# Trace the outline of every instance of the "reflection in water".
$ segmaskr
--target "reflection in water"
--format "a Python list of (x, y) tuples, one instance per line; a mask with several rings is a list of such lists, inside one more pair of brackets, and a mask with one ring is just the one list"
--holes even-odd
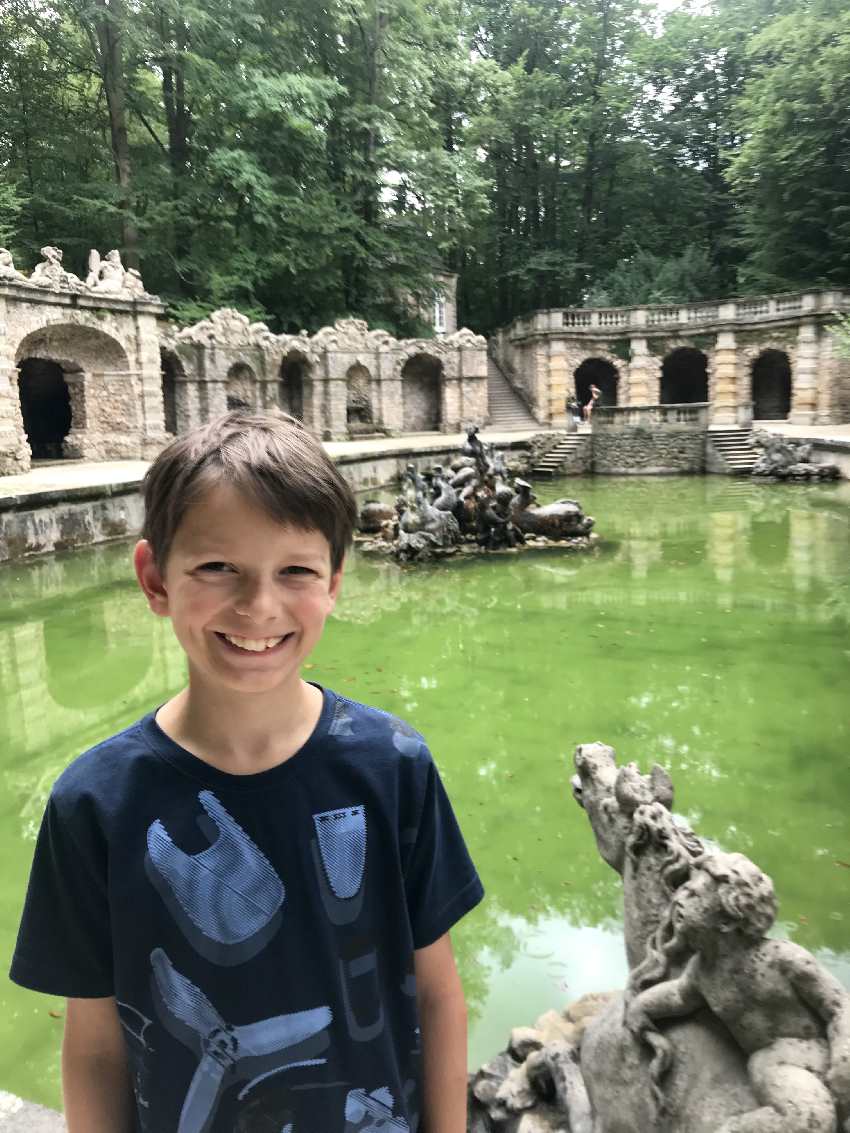
[[(850, 618), (850, 496), (845, 485), (775, 486), (720, 479), (646, 480), (600, 478), (541, 486), (541, 499), (578, 495), (603, 539), (590, 556), (545, 552), (460, 560), (412, 570), (356, 558), (350, 563), (340, 603), (307, 676), (407, 718), (427, 735), (448, 786), (489, 897), (456, 932), (456, 949), (470, 1005), (472, 1059), (479, 1061), (503, 1045), (510, 1027), (588, 991), (623, 983), (619, 880), (598, 858), (587, 823), (569, 795), (570, 754), (576, 743), (603, 738), (625, 758), (667, 766), (678, 791), (676, 806), (703, 837), (751, 855), (776, 880), (784, 929), (850, 984), (850, 834), (845, 687), (850, 668), (847, 629)], [(10, 953), (35, 831), (51, 781), (74, 755), (166, 699), (183, 681), (184, 660), (165, 622), (151, 616), (131, 577), (127, 548), (112, 546), (0, 569), (0, 853), (6, 866), (0, 886), (0, 953)], [(42, 1001), (7, 985), (0, 997), (0, 1087), (56, 1104), (57, 1025)], [(35, 1053), (23, 1061), (13, 1054), (24, 1045)]]

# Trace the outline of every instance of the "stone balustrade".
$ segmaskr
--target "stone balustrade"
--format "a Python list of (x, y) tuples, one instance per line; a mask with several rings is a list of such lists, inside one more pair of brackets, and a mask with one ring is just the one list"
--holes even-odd
[(516, 337), (567, 330), (576, 334), (586, 333), (594, 337), (621, 337), (625, 332), (643, 334), (656, 332), (689, 331), (720, 325), (763, 323), (795, 316), (816, 315), (830, 315), (836, 312), (850, 312), (850, 291), (829, 291), (792, 293), (769, 296), (674, 304), (600, 308), (556, 308), (539, 311), (527, 318), (517, 319), (507, 328), (510, 335)]
[(748, 427), (753, 420), (787, 420), (796, 424), (833, 424), (850, 421), (850, 359), (844, 358), (833, 333), (837, 313), (850, 313), (850, 291), (836, 289), (690, 303), (611, 308), (561, 308), (538, 311), (496, 331), (489, 342), (490, 354), (542, 425), (561, 426), (567, 422), (567, 402), (574, 397), (586, 405), (592, 383), (601, 389), (599, 407), (624, 406), (652, 411), (660, 405), (708, 403), (711, 424)]
[(691, 430), (706, 431), (709, 423), (710, 403), (705, 403), (689, 403), (631, 406), (602, 406), (595, 409), (592, 416), (592, 427), (594, 431), (603, 430), (609, 431), (644, 427), (648, 428), (665, 427), (685, 427)]

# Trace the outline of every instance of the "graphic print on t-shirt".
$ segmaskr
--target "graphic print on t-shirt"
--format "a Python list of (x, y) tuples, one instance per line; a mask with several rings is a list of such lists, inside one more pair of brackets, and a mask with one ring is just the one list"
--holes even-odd
[(327, 1030), (332, 1020), (332, 1010), (327, 1006), (273, 1017), (250, 1024), (237, 1026), (226, 1022), (201, 990), (176, 970), (163, 950), (157, 948), (151, 955), (154, 1001), (163, 1026), (179, 1041), (195, 1053), (199, 1060), (183, 1103), (177, 1133), (205, 1133), (213, 1127), (216, 1110), (225, 1088), (232, 1083), (263, 1077), (296, 1064), (322, 1065), (326, 1059), (314, 1057), (328, 1048), (330, 1041)]
[(344, 1133), (409, 1133), (409, 1125), (405, 1119), (393, 1116), (394, 1097), (388, 1088), (382, 1087), (367, 1094), (364, 1089), (351, 1090), (347, 1097), (345, 1107), (345, 1124)]
[(328, 919), (335, 925), (351, 924), (361, 913), (363, 899), (362, 889), (365, 869), (367, 837), (365, 809), (362, 805), (323, 812), (312, 815), (316, 838), (311, 841), (311, 850), (320, 893)]
[(204, 811), (195, 821), (211, 845), (198, 854), (188, 854), (175, 844), (158, 818), (150, 825), (147, 834), (146, 872), (178, 926), (195, 950), (206, 959), (218, 965), (230, 966), (245, 962), (261, 952), (280, 926), (285, 893), (283, 882), (266, 857), (210, 791), (199, 792), (198, 799)]

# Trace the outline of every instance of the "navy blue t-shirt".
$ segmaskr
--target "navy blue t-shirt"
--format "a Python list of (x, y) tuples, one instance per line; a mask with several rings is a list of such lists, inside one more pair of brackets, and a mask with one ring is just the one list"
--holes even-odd
[(430, 754), (419, 733), (394, 717), (326, 691), (319, 723), (304, 747), (279, 766), (247, 777), (228, 774), (195, 757), (166, 736), (151, 714), (72, 762), (54, 786), (40, 830), (11, 977), (27, 988), (65, 997), (116, 997), (132, 1068), (140, 1133), (414, 1133), (419, 1123), (419, 1043), (413, 952), (436, 941), (484, 895)]

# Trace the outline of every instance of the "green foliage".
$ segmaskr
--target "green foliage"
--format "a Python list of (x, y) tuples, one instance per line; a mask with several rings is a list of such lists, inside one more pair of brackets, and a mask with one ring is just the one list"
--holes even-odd
[(667, 258), (645, 251), (637, 251), (634, 256), (620, 262), (593, 287), (587, 296), (586, 306), (626, 306), (706, 299), (717, 294), (717, 270), (712, 264), (706, 249), (687, 246), (680, 255)]
[[(224, 303), (266, 320), (276, 330), (312, 329), (348, 313), (403, 334), (421, 330), (416, 305), (431, 302), (434, 270), (457, 271), (460, 321), (485, 332), (534, 307), (686, 301), (742, 291), (846, 284), (850, 270), (850, 13), (842, 0), (715, 0), (713, 8), (687, 2), (664, 14), (643, 0), (349, 0), (321, 5), (299, 0), (283, 6), (263, 0), (10, 0), (0, 12), (0, 237), (27, 266), (46, 242), (62, 245), (69, 268), (81, 273), (90, 247), (139, 247), (144, 281), (184, 321)], [(117, 33), (120, 51), (109, 57), (103, 29)]]

